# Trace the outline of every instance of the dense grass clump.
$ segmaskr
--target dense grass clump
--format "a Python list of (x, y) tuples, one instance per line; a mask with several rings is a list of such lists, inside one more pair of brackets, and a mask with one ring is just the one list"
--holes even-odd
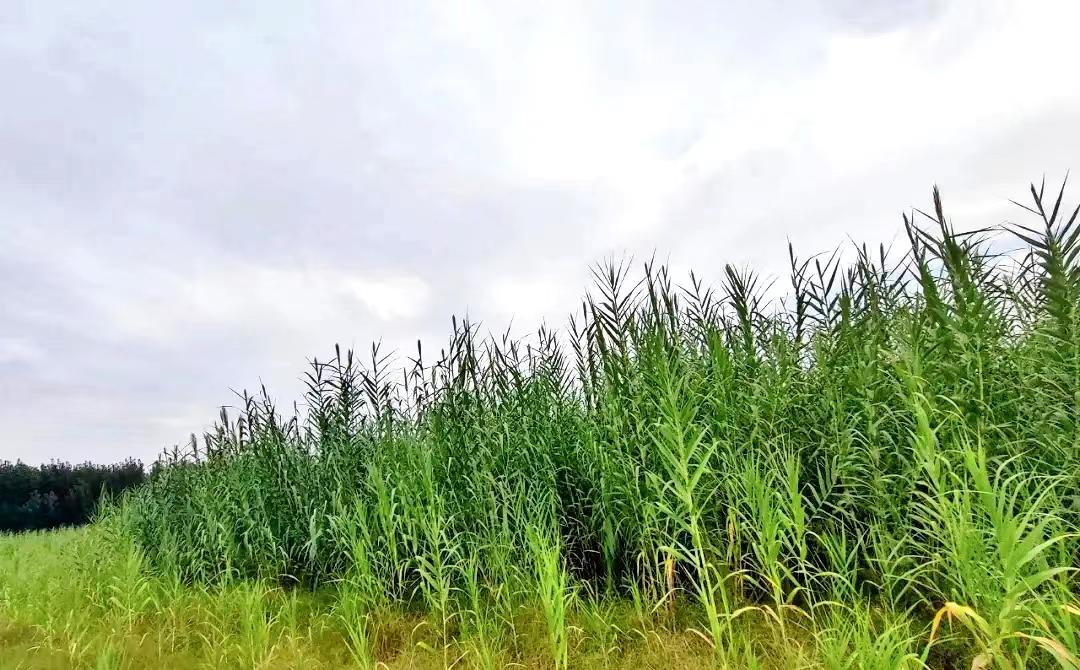
[(964, 667), (1080, 667), (1080, 613), (1076, 585), (1080, 501), (1080, 228), (1056, 195), (1033, 186), (1029, 225), (960, 235), (951, 228), (935, 190), (933, 212), (905, 221), (907, 244), (900, 250), (857, 248), (849, 265), (838, 254), (801, 259), (791, 252), (790, 288), (775, 300), (758, 275), (727, 266), (721, 287), (709, 290), (694, 276), (678, 287), (664, 268), (647, 262), (639, 279), (625, 263), (599, 267), (594, 290), (561, 333), (544, 329), (528, 341), (481, 335), (473, 324), (455, 320), (449, 344), (431, 359), (419, 346), (402, 371), (376, 345), (363, 363), (350, 351), (311, 364), (303, 406), (286, 417), (265, 392), (245, 397), (239, 417), (223, 414), (215, 431), (181, 451), (115, 514), (151, 567), (184, 583), (215, 584), (250, 579), (336, 590), (336, 607), (358, 662), (373, 663), (381, 611), (412, 611), (431, 617), (439, 645), (468, 639), (482, 667), (525, 608), (535, 608), (553, 664), (565, 667), (576, 628), (566, 622), (612, 603), (632, 603), (643, 626), (692, 631), (723, 662), (757, 657), (740, 626), (761, 625), (781, 648), (802, 649), (804, 667), (942, 667), (963, 656)]

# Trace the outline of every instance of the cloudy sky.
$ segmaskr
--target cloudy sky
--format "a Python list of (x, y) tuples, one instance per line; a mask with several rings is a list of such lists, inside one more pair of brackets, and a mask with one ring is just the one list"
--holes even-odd
[(341, 343), (365, 348), (374, 338), (409, 354), (416, 337), (441, 344), (452, 313), (468, 314), (495, 330), (528, 331), (542, 319), (561, 325), (587, 284), (589, 265), (613, 254), (657, 255), (716, 279), (726, 261), (781, 273), (789, 237), (805, 254), (834, 248), (849, 238), (874, 242), (897, 237), (901, 211), (925, 204), (936, 181), (958, 226), (992, 225), (1019, 214), (1005, 201), (1022, 197), (1030, 179), (1059, 179), (1080, 155), (1080, 81), (1075, 37), (1080, 3), (1025, 1), (824, 0), (801, 2), (365, 2), (356, 0), (150, 3), (132, 0), (2, 0), (0, 11), (0, 459), (145, 460), (205, 426), (236, 389), (265, 381), (284, 402), (293, 399), (306, 360)]

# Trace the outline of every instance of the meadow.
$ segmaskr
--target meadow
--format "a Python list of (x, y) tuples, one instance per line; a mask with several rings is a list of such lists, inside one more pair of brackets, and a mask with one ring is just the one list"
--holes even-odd
[(658, 264), (607, 263), (595, 268), (595, 286), (564, 327), (518, 341), (455, 318), (445, 347), (395, 358), (376, 346), (361, 356), (341, 349), (309, 366), (305, 397), (283, 410), (266, 390), (244, 395), (238, 411), (223, 412), (214, 431), (172, 451), (147, 483), (107, 505), (90, 528), (0, 538), (0, 667), (611, 668), (1080, 668), (1080, 533), (1080, 230), (1060, 191), (1033, 185), (1020, 224), (955, 232), (935, 189), (932, 209), (904, 218), (905, 244), (801, 258), (791, 248), (789, 282), (782, 288), (748, 270), (725, 266), (715, 289), (693, 276), (679, 284)]

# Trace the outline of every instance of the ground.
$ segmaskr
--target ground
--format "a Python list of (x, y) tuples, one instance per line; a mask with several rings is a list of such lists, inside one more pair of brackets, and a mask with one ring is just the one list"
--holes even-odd
[[(329, 595), (243, 583), (213, 589), (166, 583), (146, 577), (143, 570), (118, 548), (106, 546), (93, 527), (13, 536), (0, 536), (0, 669), (93, 668), (360, 668), (351, 651), (344, 627)], [(632, 608), (608, 607), (602, 613), (582, 607), (571, 627), (570, 667), (647, 668), (711, 667), (712, 649), (694, 631), (636, 625)], [(429, 618), (390, 612), (381, 615), (372, 649), (379, 668), (485, 667), (477, 640), (466, 636), (447, 645), (439, 644), (438, 625)], [(542, 615), (522, 610), (519, 619), (509, 624), (514, 631), (508, 648), (487, 657), (494, 667), (551, 668)]]

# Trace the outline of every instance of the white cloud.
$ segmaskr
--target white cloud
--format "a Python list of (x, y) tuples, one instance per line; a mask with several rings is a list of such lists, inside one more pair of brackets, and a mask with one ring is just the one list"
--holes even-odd
[(7, 363), (24, 363), (37, 361), (44, 356), (44, 351), (37, 345), (33, 342), (25, 338), (9, 337), (0, 337), (0, 365)]
[(517, 276), (493, 277), (487, 292), (487, 303), (491, 306), (493, 314), (500, 321), (489, 325), (494, 330), (498, 330), (513, 319), (521, 326), (531, 328), (538, 325), (548, 317), (560, 318), (573, 307), (573, 302), (583, 288), (577, 284), (569, 285), (565, 278), (561, 279), (550, 275), (528, 276)]
[(102, 313), (103, 324), (118, 338), (137, 338), (162, 344), (183, 342), (199, 329), (243, 325), (254, 330), (269, 329), (307, 330), (315, 326), (343, 328), (348, 321), (363, 318), (365, 313), (383, 323), (414, 319), (427, 311), (430, 294), (429, 286), (421, 278), (409, 275), (369, 276), (329, 269), (278, 269), (252, 265), (239, 265), (190, 275), (178, 273), (159, 274), (146, 284), (113, 286), (107, 291), (88, 296)]
[(424, 313), (429, 307), (430, 290), (427, 284), (417, 277), (404, 276), (378, 279), (351, 278), (342, 280), (377, 318), (383, 321), (389, 321), (401, 319), (413, 319)]

